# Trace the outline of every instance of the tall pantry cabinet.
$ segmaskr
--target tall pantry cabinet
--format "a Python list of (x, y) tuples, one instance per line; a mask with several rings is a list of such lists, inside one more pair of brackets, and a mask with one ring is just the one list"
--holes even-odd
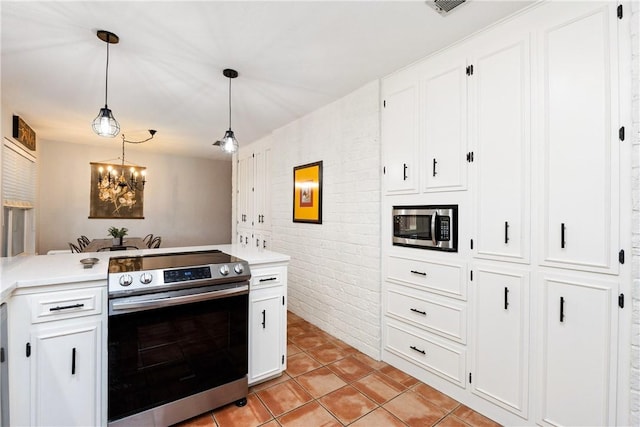
[(260, 249), (269, 249), (271, 242), (271, 222), (270, 199), (269, 193), (270, 189), (270, 161), (271, 149), (267, 139), (244, 147), (240, 148), (237, 158), (237, 180), (236, 235), (235, 242)]
[[(630, 184), (622, 180), (621, 160), (631, 155), (623, 134), (624, 119), (619, 106), (630, 102), (629, 94), (620, 89), (619, 41), (630, 37), (624, 9), (613, 2), (547, 2), (537, 5), (466, 40), (391, 75), (382, 80), (383, 199), (382, 203), (383, 359), (503, 424), (580, 425), (611, 425), (627, 423), (624, 365), (618, 368), (618, 347), (628, 351), (629, 342), (619, 327), (624, 295), (629, 292), (630, 268), (624, 261), (624, 249), (630, 246), (628, 225), (620, 208), (629, 206)], [(453, 254), (391, 245), (391, 212), (392, 206), (454, 204), (459, 205), (459, 251)], [(416, 277), (411, 271), (426, 272), (426, 277)]]

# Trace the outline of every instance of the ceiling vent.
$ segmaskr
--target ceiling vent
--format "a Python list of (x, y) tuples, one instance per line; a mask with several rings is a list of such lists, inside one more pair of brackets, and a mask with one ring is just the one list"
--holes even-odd
[(452, 10), (466, 2), (468, 0), (427, 0), (426, 3), (442, 16), (448, 15)]

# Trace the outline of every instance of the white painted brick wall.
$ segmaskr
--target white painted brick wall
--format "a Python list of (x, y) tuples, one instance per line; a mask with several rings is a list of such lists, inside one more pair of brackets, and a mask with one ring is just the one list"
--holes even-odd
[(632, 275), (633, 279), (632, 288), (632, 299), (631, 374), (630, 383), (631, 387), (630, 400), (631, 422), (633, 426), (640, 426), (640, 3), (636, 1), (631, 1), (632, 65), (632, 135), (636, 135), (633, 140), (632, 181), (632, 207), (633, 211), (632, 222), (632, 233), (633, 255)]
[[(375, 81), (336, 101), (273, 132), (271, 176), (272, 180), (272, 250), (291, 255), (288, 279), (288, 309), (329, 333), (376, 359), (380, 358), (380, 303), (381, 295), (380, 272), (380, 150), (379, 123), (379, 82)], [(293, 167), (323, 160), (323, 203), (322, 224), (292, 223)]]

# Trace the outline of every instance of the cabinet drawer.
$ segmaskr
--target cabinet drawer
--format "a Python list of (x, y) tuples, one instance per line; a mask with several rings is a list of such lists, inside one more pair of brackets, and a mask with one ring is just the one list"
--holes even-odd
[(464, 348), (422, 335), (413, 332), (408, 328), (388, 323), (385, 325), (386, 349), (410, 361), (451, 382), (464, 388), (466, 384), (464, 380), (465, 374), (465, 352)]
[(388, 259), (388, 279), (394, 281), (428, 290), (437, 293), (459, 299), (466, 299), (466, 283), (464, 271), (464, 267), (460, 265), (431, 262), (391, 256)]
[(102, 313), (103, 288), (89, 288), (75, 291), (65, 291), (46, 293), (34, 295), (30, 299), (31, 313), (32, 323), (38, 323), (98, 314)]
[(273, 286), (282, 286), (286, 281), (286, 269), (281, 267), (271, 268), (258, 268), (252, 269), (251, 288), (255, 289)]
[(425, 328), (434, 333), (462, 343), (466, 343), (466, 308), (462, 304), (445, 301), (441, 301), (431, 297), (426, 293), (415, 291), (419, 295), (412, 295), (412, 292), (406, 292), (402, 290), (389, 289), (387, 293), (387, 303), (386, 310), (388, 315), (413, 324), (419, 327)]

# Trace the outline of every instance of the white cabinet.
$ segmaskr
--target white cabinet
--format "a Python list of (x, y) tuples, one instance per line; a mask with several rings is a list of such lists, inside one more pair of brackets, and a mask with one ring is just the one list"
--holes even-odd
[(541, 97), (539, 114), (542, 124), (543, 168), (542, 257), (544, 264), (576, 269), (614, 273), (618, 271), (617, 254), (619, 250), (619, 180), (618, 101), (616, 29), (617, 22), (615, 2), (576, 7), (568, 4), (558, 8), (541, 29), (538, 43), (540, 86), (538, 90)]
[(418, 160), (418, 85), (416, 80), (408, 79), (401, 75), (383, 81), (383, 106), (381, 118), (381, 126), (384, 175), (383, 183), (385, 194), (405, 194), (417, 192), (419, 183)]
[(249, 320), (249, 384), (254, 384), (280, 375), (286, 368), (286, 293), (287, 271), (286, 267), (268, 266), (252, 267), (252, 275), (250, 287)]
[(236, 216), (236, 242), (248, 246), (264, 249), (270, 246), (271, 216), (269, 191), (271, 186), (270, 175), (270, 162), (271, 148), (267, 145), (259, 144), (256, 146), (252, 145), (240, 150), (237, 163), (237, 193)]
[(100, 388), (101, 330), (101, 320), (71, 324), (57, 328), (37, 328), (31, 335), (32, 350), (31, 375), (32, 382), (31, 386), (32, 420), (34, 426), (80, 426), (97, 425), (100, 420)]
[(529, 258), (530, 236), (530, 97), (529, 35), (515, 38), (499, 37), (492, 43), (480, 45), (472, 60), (474, 71), (471, 78), (472, 98), (471, 107), (473, 122), (473, 163), (476, 171), (473, 189), (475, 204), (475, 224), (474, 255), (478, 257), (519, 262), (527, 262)]
[(444, 191), (466, 189), (466, 170), (465, 157), (467, 149), (467, 66), (465, 58), (445, 53), (430, 60), (425, 68), (429, 72), (421, 79), (422, 105), (420, 117), (422, 128), (421, 148), (423, 149), (422, 163), (424, 191)]
[(66, 285), (61, 290), (55, 286), (48, 287), (45, 292), (18, 295), (9, 299), (9, 321), (12, 326), (9, 347), (11, 364), (10, 375), (10, 409), (11, 425), (54, 426), (73, 426), (102, 425), (107, 416), (103, 411), (103, 391), (105, 366), (106, 332), (102, 315), (106, 312), (105, 283), (88, 282)]
[(476, 265), (473, 269), (473, 278), (470, 292), (473, 303), (471, 326), (472, 333), (471, 348), (471, 375), (470, 380), (472, 392), (526, 419), (528, 406), (528, 386), (530, 345), (529, 338), (529, 271), (522, 269), (508, 269), (503, 266)]
[(603, 280), (585, 275), (575, 276), (562, 276), (558, 274), (543, 273), (540, 284), (543, 290), (541, 317), (541, 339), (539, 344), (540, 362), (539, 374), (540, 382), (540, 423), (547, 425), (616, 425), (616, 394), (617, 326), (617, 283), (611, 280)]

